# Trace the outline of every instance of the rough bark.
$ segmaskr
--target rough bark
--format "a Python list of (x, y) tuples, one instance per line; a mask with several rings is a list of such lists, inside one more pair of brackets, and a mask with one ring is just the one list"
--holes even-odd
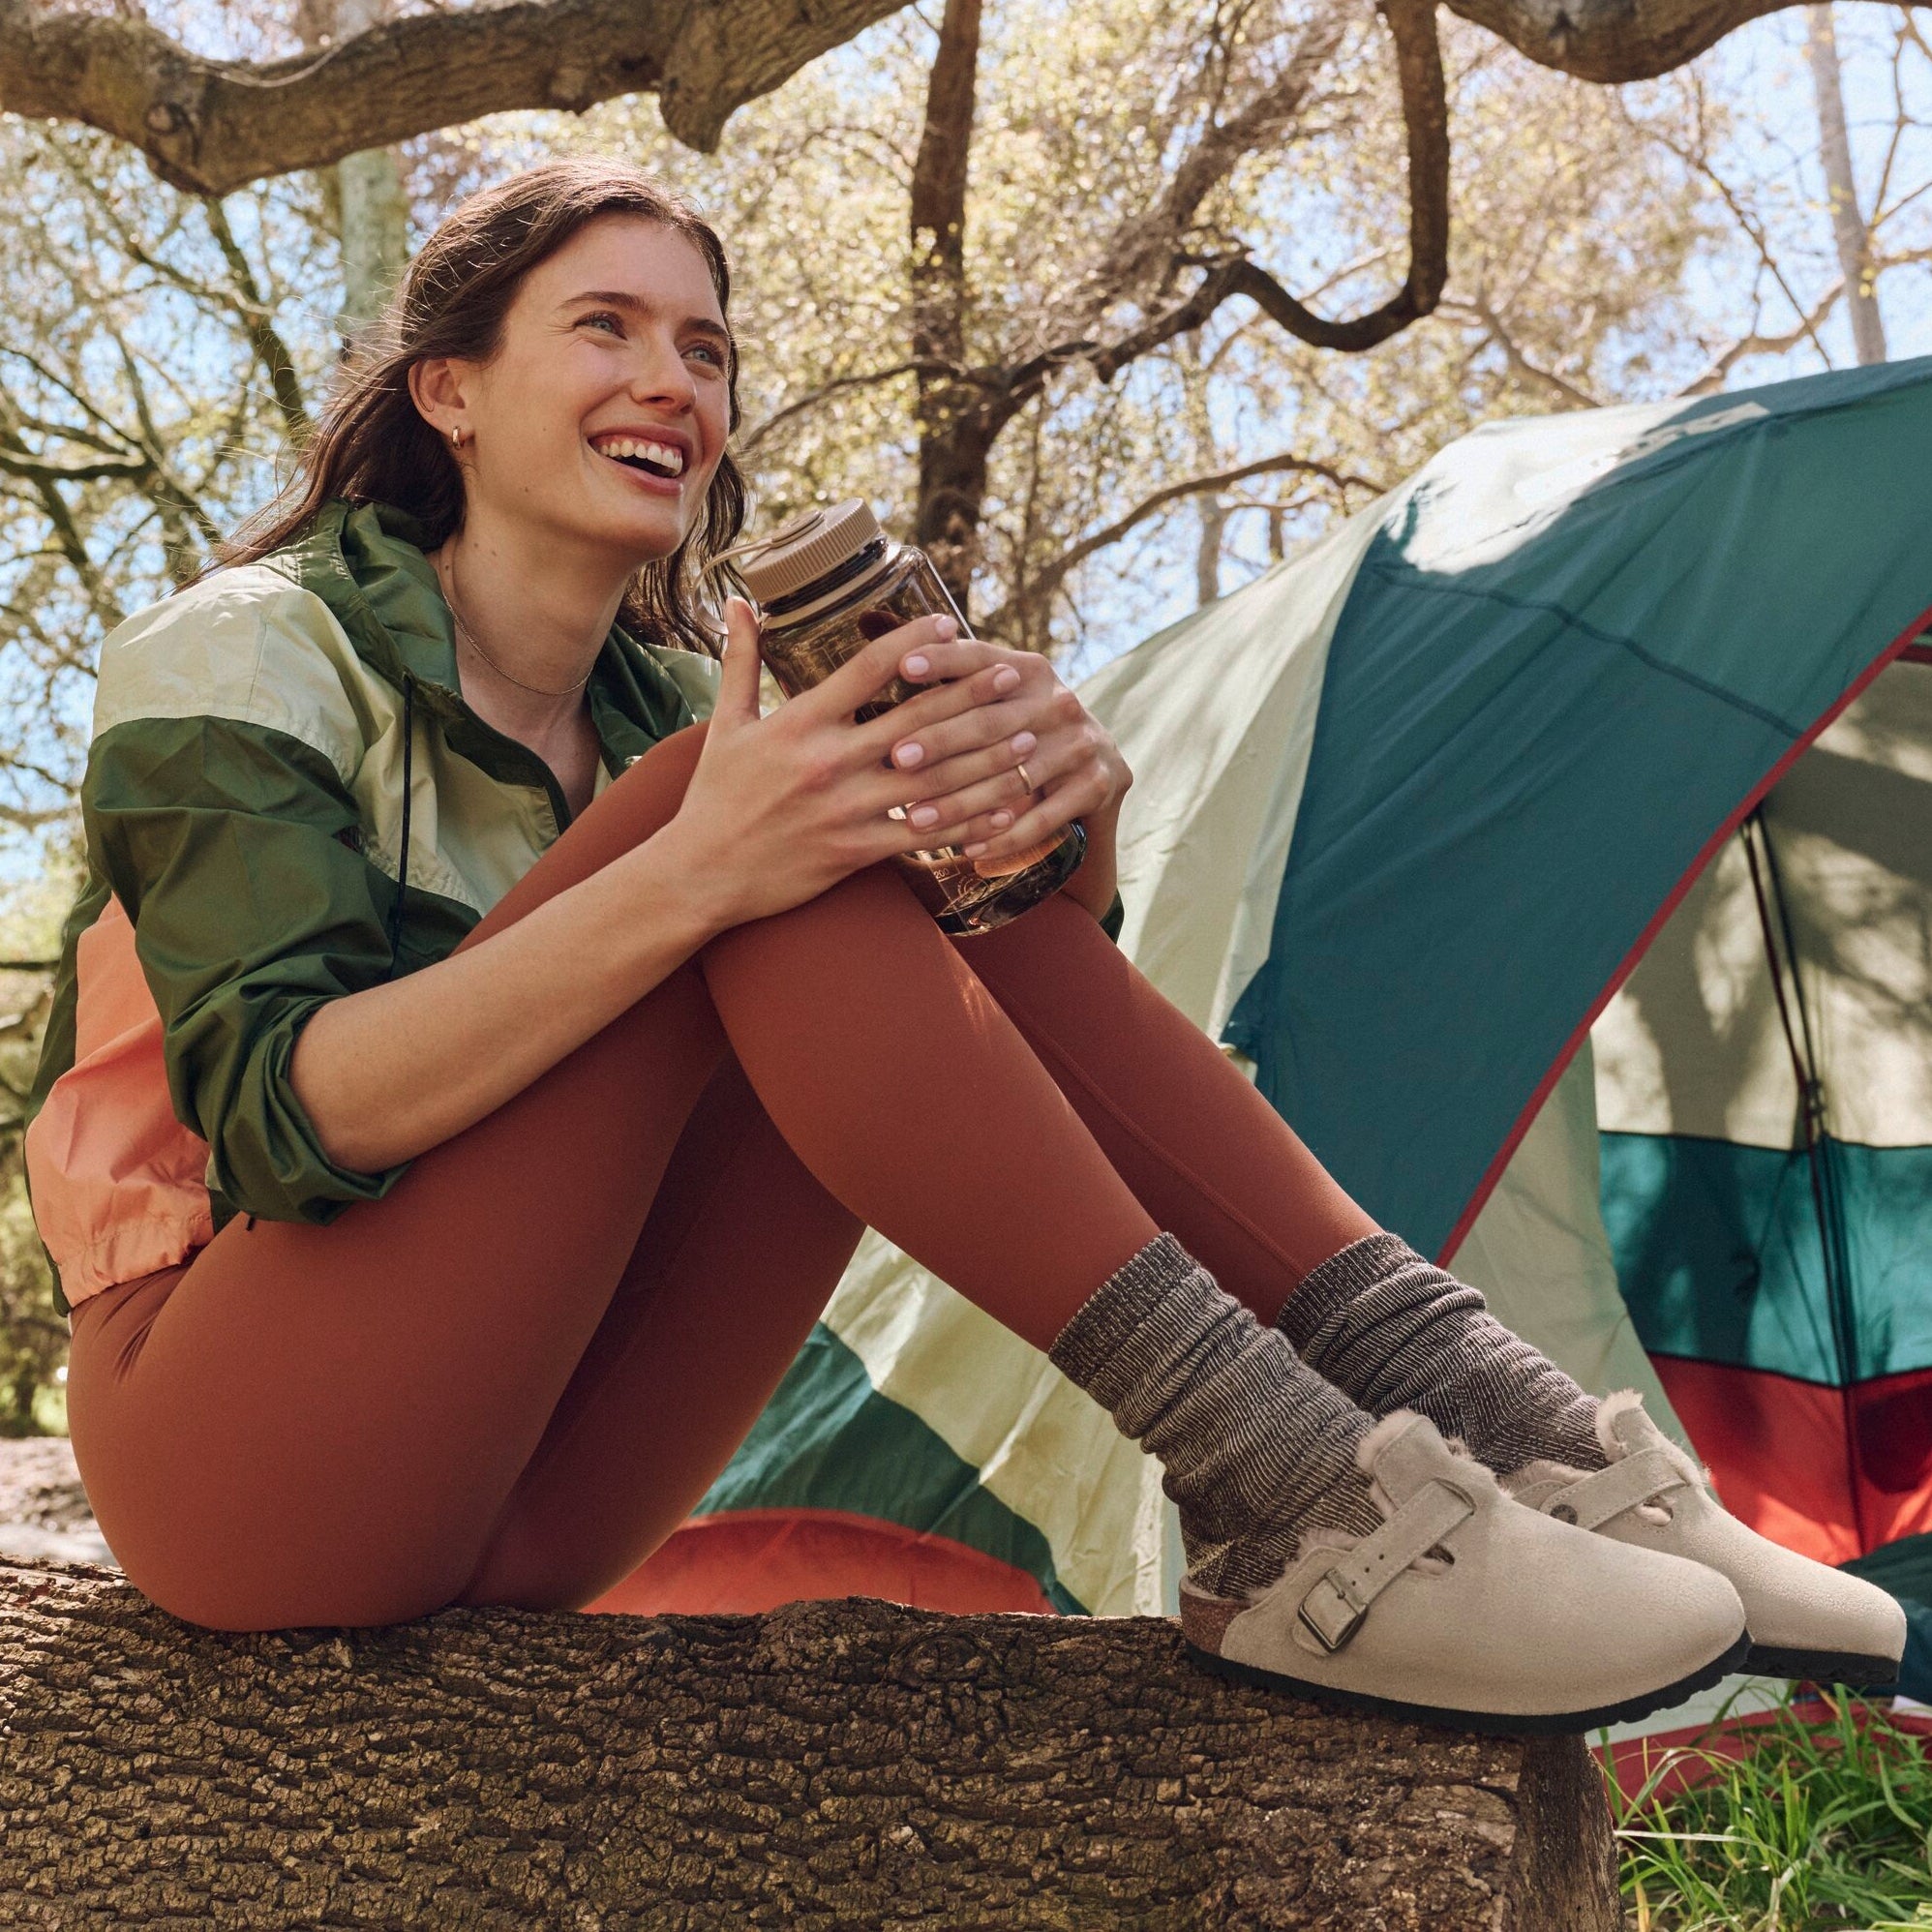
[(1615, 83), (1651, 78), (1683, 65), (1742, 24), (1793, 5), (1796, 0), (1448, 0), (1452, 12), (1492, 31), (1539, 64), (1589, 81)]
[(942, 1615), (864, 1599), (796, 1605), (764, 1615), (645, 1618), (458, 1610), (395, 1629), (221, 1635), (180, 1625), (105, 1570), (0, 1566), (0, 1923), (64, 1931), (136, 1923), (206, 1927), (696, 1928), (1108, 1928), (1350, 1927), (1350, 1932), (1608, 1932), (1619, 1923), (1603, 1788), (1582, 1741), (1489, 1739), (1323, 1712), (1199, 1674), (1166, 1620)]
[(655, 90), (667, 127), (689, 144), (709, 151), (735, 108), (779, 85), (806, 63), (897, 9), (898, 0), (818, 0), (810, 7), (762, 0), (522, 0), (397, 17), (316, 52), (258, 62), (211, 59), (190, 50), (137, 15), (0, 0), (0, 109), (91, 124), (142, 150), (160, 176), (187, 192), (223, 195), (255, 179), (336, 162), (350, 154), (517, 107), (584, 109), (609, 98)]

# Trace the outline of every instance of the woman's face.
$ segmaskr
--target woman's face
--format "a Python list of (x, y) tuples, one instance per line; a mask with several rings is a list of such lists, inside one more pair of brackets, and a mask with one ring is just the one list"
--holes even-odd
[(683, 234), (641, 217), (616, 214), (593, 221), (525, 278), (506, 316), (498, 353), (486, 365), (456, 363), (464, 406), (466, 478), (470, 509), (486, 504), (514, 522), (538, 528), (574, 549), (588, 544), (609, 551), (626, 568), (675, 551), (698, 519), (728, 436), (731, 343), (704, 257)]

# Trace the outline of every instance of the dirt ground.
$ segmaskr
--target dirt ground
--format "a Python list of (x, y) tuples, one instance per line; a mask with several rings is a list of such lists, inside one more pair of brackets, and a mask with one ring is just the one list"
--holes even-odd
[(39, 1557), (110, 1564), (113, 1559), (96, 1525), (66, 1437), (36, 1437), (23, 1439), (0, 1439), (0, 1557)]

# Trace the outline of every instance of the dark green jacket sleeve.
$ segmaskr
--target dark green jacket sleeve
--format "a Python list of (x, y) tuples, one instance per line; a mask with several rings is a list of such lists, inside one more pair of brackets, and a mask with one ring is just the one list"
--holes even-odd
[(91, 854), (135, 924), (136, 952), (163, 1021), (166, 1065), (174, 1112), (211, 1147), (210, 1184), (220, 1205), (272, 1220), (328, 1222), (348, 1203), (385, 1194), (405, 1165), (368, 1176), (331, 1162), (289, 1085), (289, 1063), (300, 1028), (327, 1001), (372, 986), (390, 976), (386, 924), (395, 884), (362, 857), (356, 804), (328, 759), (293, 737), (263, 727), (199, 717), (129, 721), (105, 733), (92, 746), (81, 804)]

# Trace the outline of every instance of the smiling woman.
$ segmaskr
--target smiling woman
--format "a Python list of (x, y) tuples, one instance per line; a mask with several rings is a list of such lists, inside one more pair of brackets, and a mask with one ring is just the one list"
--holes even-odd
[[(1617, 1449), (1581, 1391), (1431, 1271), (1413, 1272), (1230, 1062), (1110, 946), (1121, 754), (1047, 664), (923, 617), (873, 640), (821, 682), (762, 716), (758, 623), (746, 603), (706, 608), (701, 574), (743, 522), (727, 263), (713, 231), (632, 168), (573, 161), (524, 173), (465, 202), (413, 261), (379, 337), (343, 379), (289, 488), (195, 586), (132, 617), (106, 640), (83, 802), (90, 868), (69, 931), (26, 1148), (36, 1212), (75, 1321), (68, 1407), (75, 1456), (104, 1532), (132, 1581), (179, 1616), (227, 1629), (393, 1622), (456, 1603), (582, 1606), (625, 1576), (680, 1523), (758, 1419), (869, 1223), (1051, 1358), (1163, 1463), (1188, 1552), (1186, 1635), (1203, 1664), (1282, 1686), (1479, 1728), (1570, 1729), (1651, 1709), (1728, 1668), (1746, 1645), (1738, 1594), (1717, 1571), (1521, 1507), (1435, 1428), (1588, 1472)], [(945, 938), (889, 859), (972, 840), (991, 863), (1080, 821), (1088, 857), (1064, 891), (989, 935)], [(1359, 1365), (1392, 1334), (1417, 1409), (1377, 1421), (1303, 1364), (1274, 1321), (1314, 1272)]]

